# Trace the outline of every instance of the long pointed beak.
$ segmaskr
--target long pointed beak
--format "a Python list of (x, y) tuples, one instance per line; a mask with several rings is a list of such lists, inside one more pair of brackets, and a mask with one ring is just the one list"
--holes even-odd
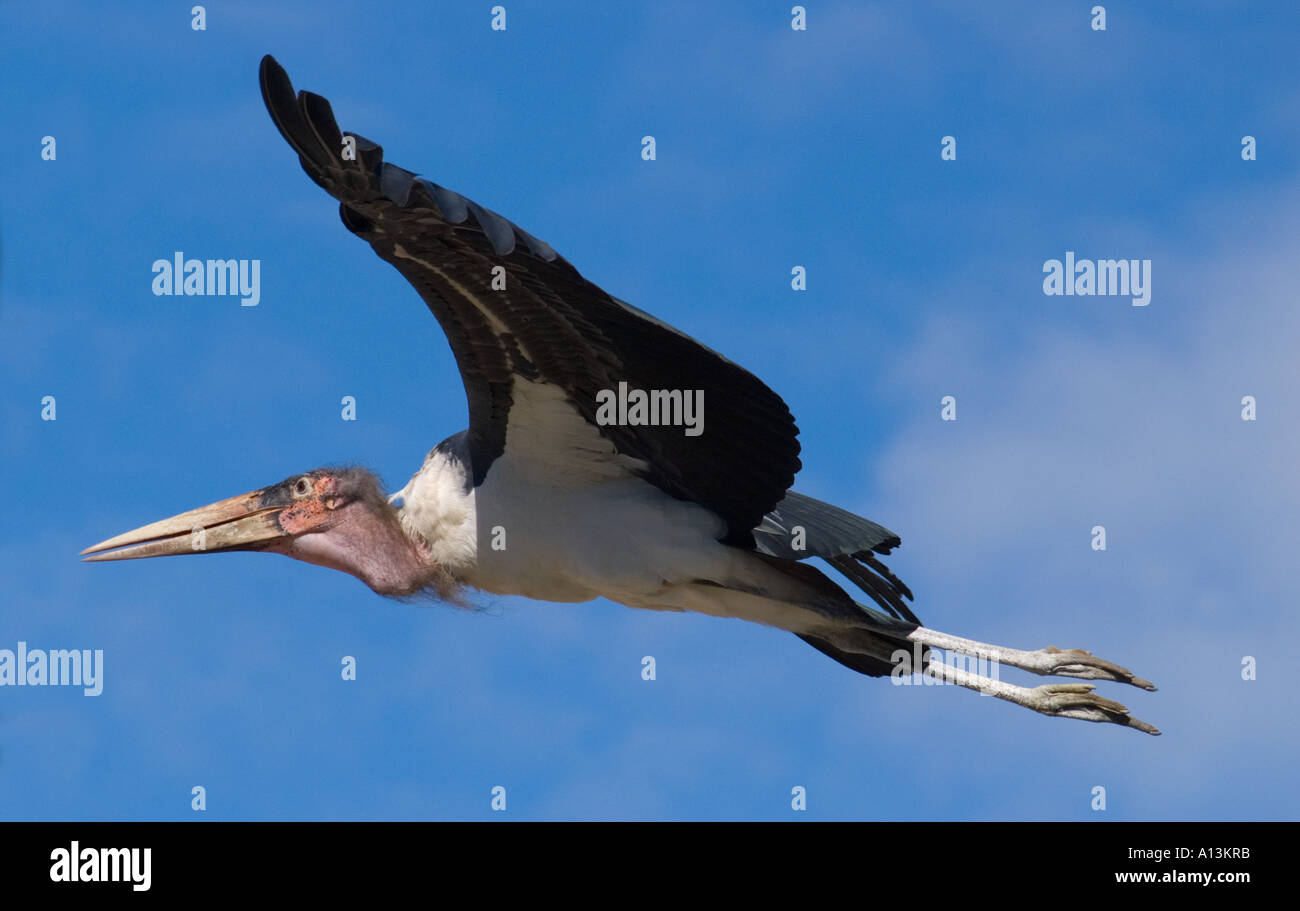
[(86, 562), (136, 559), (159, 556), (226, 551), (238, 549), (262, 549), (256, 546), (286, 536), (277, 519), (285, 504), (265, 505), (265, 491), (259, 490), (176, 515), (106, 540), (80, 552)]

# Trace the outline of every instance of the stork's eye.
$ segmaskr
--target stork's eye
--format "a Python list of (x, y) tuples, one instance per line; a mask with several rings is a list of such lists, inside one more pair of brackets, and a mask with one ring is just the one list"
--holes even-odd
[(292, 492), (295, 497), (303, 497), (309, 495), (312, 491), (311, 478), (304, 476), (296, 481), (293, 486)]

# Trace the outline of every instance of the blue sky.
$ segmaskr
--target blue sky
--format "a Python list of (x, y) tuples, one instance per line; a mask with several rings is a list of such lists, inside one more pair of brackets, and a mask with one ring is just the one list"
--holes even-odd
[[(0, 688), (0, 819), (1296, 819), (1297, 702), (1285, 662), (1298, 639), (1295, 517), (1300, 506), (1300, 378), (1294, 258), (1300, 246), (1300, 13), (1213, 3), (1109, 4), (1106, 31), (1091, 30), (1087, 3), (809, 4), (807, 31), (790, 30), (789, 4), (507, 4), (507, 31), (490, 30), (490, 3), (408, 3), (360, 13), (353, 3), (208, 3), (206, 32), (191, 31), (187, 4), (8, 4), (0, 11), (4, 192), (0, 200), (0, 438), (3, 442), (0, 647), (104, 649), (103, 695), (67, 688)], [(78, 550), (118, 532), (327, 463), (363, 463), (400, 488), (431, 445), (465, 426), (462, 388), (443, 337), (410, 286), (339, 224), (335, 204), (306, 177), (261, 107), (256, 71), (261, 55), (274, 53), (297, 84), (329, 97), (342, 126), (383, 144), (387, 158), (506, 215), (559, 250), (589, 278), (749, 367), (785, 397), (799, 421), (805, 467), (796, 486), (888, 525), (905, 542), (890, 560), (928, 626), (993, 643), (1088, 648), (1157, 682), (1158, 694), (1102, 685), (1165, 735), (1046, 718), (957, 688), (899, 688), (849, 672), (786, 634), (737, 622), (636, 612), (601, 601), (572, 606), (483, 597), (478, 612), (384, 601), (346, 575), (260, 554), (83, 566)], [(232, 297), (154, 297), (151, 264), (180, 250), (193, 257), (261, 259), (261, 304), (243, 309)], [(1042, 264), (1070, 249), (1081, 257), (1151, 259), (1153, 299), (1043, 296)], [(939, 421), (941, 396), (957, 396), (958, 421)], [(358, 421), (340, 421), (341, 396), (356, 396)], [(808, 268), (808, 291), (790, 290), (791, 266)], [(1241, 396), (1257, 397), (1258, 421), (1241, 421)], [(340, 680), (341, 656), (357, 657), (358, 680)], [(791, 787), (807, 788), (808, 811), (791, 811)], [(942, 136), (957, 137), (957, 161), (940, 160)], [(1242, 136), (1257, 137), (1258, 160), (1241, 160)], [(508, 789), (505, 814), (489, 809), (495, 785)], [(207, 811), (190, 810), (193, 786), (207, 788)], [(1107, 527), (1107, 551), (1090, 549), (1095, 524)], [(640, 159), (644, 135), (656, 136), (657, 160)], [(656, 657), (657, 680), (640, 679), (644, 655)], [(1257, 660), (1258, 680), (1241, 680), (1243, 656)], [(56, 137), (57, 159), (41, 160), (43, 136)], [(42, 397), (53, 395), (58, 419), (42, 421)]]

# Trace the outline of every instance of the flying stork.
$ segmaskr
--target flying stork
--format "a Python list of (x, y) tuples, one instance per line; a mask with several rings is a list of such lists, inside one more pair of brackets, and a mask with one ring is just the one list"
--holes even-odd
[[(381, 595), (406, 596), (426, 591), (452, 601), (463, 588), (554, 602), (580, 602), (603, 597), (630, 607), (740, 618), (791, 632), (834, 660), (867, 676), (922, 673), (1050, 715), (1159, 731), (1082, 682), (1020, 687), (935, 655), (931, 648), (1046, 676), (1115, 681), (1154, 691), (1154, 685), (1083, 650), (1020, 650), (977, 642), (925, 628), (907, 604), (913, 594), (878, 558), (900, 544), (899, 536), (872, 521), (790, 490), (800, 465), (796, 422), (781, 398), (753, 375), (685, 334), (593, 285), (548, 245), (491, 210), (384, 160), (380, 146), (354, 133), (341, 133), (327, 99), (306, 91), (296, 94), (285, 70), (268, 55), (260, 64), (261, 91), (270, 116), (310, 178), (340, 202), (341, 221), (414, 285), (447, 336), (468, 397), (469, 427), (435, 446), (406, 486), (386, 499), (375, 476), (361, 468), (317, 468), (259, 490), (192, 510), (103, 541), (83, 552), (91, 562), (226, 551), (267, 551), (350, 573)], [(611, 420), (601, 406), (617, 389), (702, 391), (707, 420), (695, 436), (676, 424)], [(819, 557), (864, 593), (874, 606), (863, 605), (809, 561)]]

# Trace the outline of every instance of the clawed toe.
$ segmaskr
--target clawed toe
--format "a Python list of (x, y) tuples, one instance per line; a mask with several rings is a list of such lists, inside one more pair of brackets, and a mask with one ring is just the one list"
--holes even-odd
[(1023, 704), (1043, 714), (1132, 727), (1152, 735), (1159, 735), (1160, 731), (1153, 726), (1131, 716), (1125, 706), (1118, 702), (1095, 694), (1093, 684), (1048, 684), (1024, 691), (1028, 694)]
[(1085, 679), (1101, 679), (1130, 684), (1149, 691), (1156, 691), (1155, 685), (1144, 679), (1137, 677), (1126, 668), (1097, 657), (1082, 649), (1061, 650), (1051, 645), (1034, 654), (1045, 658), (1046, 674)]

